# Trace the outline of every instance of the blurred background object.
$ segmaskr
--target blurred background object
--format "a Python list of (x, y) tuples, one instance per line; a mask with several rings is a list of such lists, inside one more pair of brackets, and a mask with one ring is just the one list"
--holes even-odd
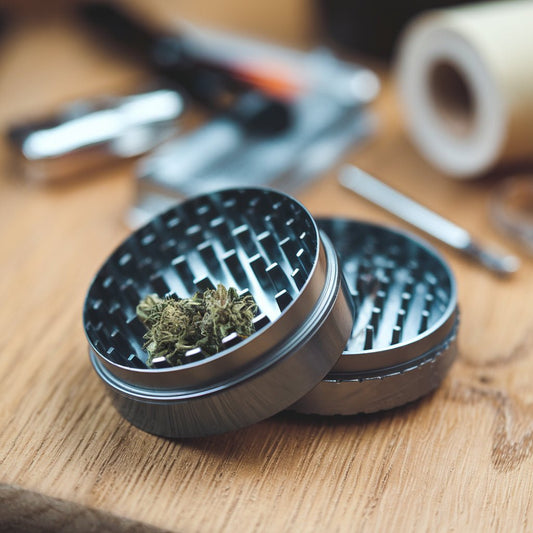
[(365, 108), (379, 93), (379, 80), (373, 72), (356, 64), (341, 61), (325, 49), (304, 52), (218, 31), (207, 30), (188, 24), (182, 32), (182, 41), (195, 57), (208, 64), (215, 64), (241, 75), (243, 79), (280, 95), (291, 111), (291, 123), (283, 130), (271, 135), (257, 135), (258, 128), (248, 132), (234, 115), (245, 116), (249, 107), (249, 95), (242, 98), (229, 112), (166, 144), (143, 160), (138, 169), (136, 205), (130, 214), (130, 222), (135, 226), (164, 209), (176, 199), (225, 187), (246, 185), (271, 186), (290, 192), (303, 186), (333, 165), (346, 150), (374, 132), (374, 121)]
[(370, 56), (390, 61), (394, 53), (400, 33), (411, 19), (422, 12), (431, 9), (459, 5), (474, 2), (466, 0), (403, 0), (399, 1), (381, 0), (316, 0), (317, 14), (323, 34), (333, 42), (349, 50)]
[(108, 1), (100, 2), (82, 2), (77, 10), (77, 14), (82, 23), (90, 30), (93, 37), (116, 50), (129, 59), (141, 63), (164, 82), (172, 86), (176, 86), (187, 93), (194, 101), (214, 111), (226, 109), (241, 94), (259, 89), (265, 94), (259, 94), (255, 101), (262, 104), (255, 107), (253, 116), (246, 115), (246, 124), (248, 128), (258, 127), (261, 131), (276, 132), (285, 129), (290, 121), (290, 109), (274, 95), (268, 93), (268, 80), (266, 84), (262, 78), (264, 69), (257, 69), (258, 75), (253, 79), (244, 77), (229, 64), (213, 60), (214, 54), (199, 54), (194, 44), (182, 36), (177, 28), (170, 30), (143, 20), (139, 14), (135, 15), (116, 4)]
[(208, 64), (214, 64), (232, 71), (244, 82), (255, 84), (263, 90), (290, 99), (307, 92), (327, 95), (342, 104), (363, 104), (371, 102), (377, 95), (379, 90), (379, 83), (375, 75), (368, 70), (340, 60), (327, 48), (321, 47), (305, 51), (278, 45), (232, 33), (201, 27), (186, 21), (181, 24), (182, 39), (194, 55)]
[(251, 185), (268, 186), (292, 192), (304, 186), (336, 163), (347, 150), (376, 131), (374, 117), (357, 105), (346, 106), (322, 94), (312, 93), (292, 103), (293, 119), (291, 126), (286, 131), (270, 137), (246, 135), (236, 123), (227, 117), (212, 120), (188, 134), (167, 142), (140, 162), (137, 171), (136, 204), (129, 214), (128, 221), (134, 228), (145, 222), (151, 217), (167, 208), (178, 199), (195, 194), (210, 192), (220, 188)]
[(148, 92), (119, 97), (112, 97), (74, 102), (57, 114), (35, 122), (27, 122), (12, 126), (8, 131), (8, 136), (16, 154), (23, 175), (31, 180), (42, 181), (54, 180), (79, 175), (119, 159), (127, 159), (145, 153), (176, 133), (176, 122), (184, 110), (183, 98), (177, 91), (160, 89)]
[(173, 103), (167, 111), (143, 108), (137, 95), (135, 105), (129, 100), (108, 100), (102, 104), (88, 100), (68, 105), (64, 112), (42, 120), (12, 125), (9, 136), (19, 156), (26, 164), (26, 173), (45, 181), (97, 167), (97, 163), (144, 153), (173, 133), (178, 137), (146, 159), (138, 170), (138, 207), (150, 206), (146, 213), (151, 216), (159, 198), (159, 211), (178, 198), (220, 188), (252, 183), (291, 190), (324, 172), (350, 147), (372, 133), (374, 123), (364, 107), (377, 96), (380, 86), (378, 77), (369, 69), (338, 59), (327, 49), (303, 51), (223, 31), (203, 28), (189, 21), (165, 21), (146, 14), (140, 2), (120, 3), (94, 1), (74, 3), (68, 11), (71, 23), (84, 30), (79, 36), (90, 39), (106, 53), (139, 67), (157, 84), (177, 96), (176, 90), (186, 95), (187, 107), (201, 125), (188, 130), (180, 125), (180, 131), (165, 128), (164, 136), (161, 120), (175, 120), (184, 107), (182, 100), (178, 114)]
[(522, 174), (508, 177), (497, 187), (493, 193), (491, 201), (491, 218), (496, 227), (502, 231), (505, 235), (523, 247), (529, 254), (533, 256), (533, 174)]
[(339, 181), (343, 187), (356, 193), (441, 242), (455, 249), (497, 275), (504, 276), (515, 273), (520, 265), (519, 259), (515, 256), (494, 250), (476, 241), (467, 231), (389, 186), (358, 168), (348, 165), (343, 168), (339, 177)]
[(533, 159), (533, 64), (530, 60), (533, 56), (533, 2), (529, 0), (502, 1), (433, 12), (423, 15), (408, 28), (400, 46), (397, 70), (400, 101), (408, 131), (415, 145), (426, 159), (446, 174), (458, 178), (467, 178), (483, 175), (501, 165)]
[[(523, 59), (533, 52), (528, 28), (533, 22), (533, 2), (529, 0), (484, 3), (437, 0), (394, 3), (348, 1), (272, 2), (257, 7), (230, 0), (222, 5), (210, 5), (200, 21), (198, 6), (193, 2), (125, 0), (118, 2), (53, 2), (45, 7), (36, 1), (3, 2), (0, 6), (13, 25), (41, 19), (43, 24), (61, 16), (80, 32), (78, 36), (111, 59), (138, 68), (141, 79), (157, 79), (157, 83), (186, 93), (202, 133), (194, 131), (194, 139), (211, 130), (198, 104), (205, 107), (215, 121), (234, 122), (244, 131), (230, 133), (226, 139), (229, 149), (223, 153), (216, 146), (201, 157), (203, 167), (219, 163), (214, 154), (235, 158), (238, 138), (252, 134), (248, 148), (255, 144), (257, 132), (272, 135), (289, 131), (303, 114), (314, 113), (321, 93), (328, 107), (334, 102), (342, 116), (344, 106), (362, 107), (375, 98), (379, 85), (376, 74), (349, 61), (339, 61), (331, 52), (321, 50), (301, 51), (302, 44), (314, 42), (319, 35), (362, 58), (371, 56), (390, 59), (396, 51), (400, 103), (409, 134), (424, 157), (449, 176), (464, 177), (480, 176), (503, 164), (527, 159), (532, 153), (530, 140), (533, 127), (533, 98), (527, 88), (532, 84), (533, 71)], [(157, 179), (154, 165), (143, 165), (139, 175), (168, 185), (168, 169), (163, 181)], [(270, 179), (280, 186), (293, 167), (291, 162)], [(190, 151), (192, 129), (181, 127), (179, 136)], [(182, 186), (182, 176), (171, 185), (190, 195), (195, 186)], [(238, 175), (238, 163), (222, 168)], [(364, 136), (358, 125), (351, 144)], [(239, 97), (249, 92), (256, 93), (239, 103)], [(194, 170), (206, 183), (204, 171)], [(281, 41), (275, 46), (261, 39)], [(213, 183), (226, 183), (219, 175)], [(299, 48), (288, 47), (294, 39)], [(400, 33), (407, 24), (408, 28), (400, 40)], [(241, 166), (249, 172), (248, 161)], [(279, 140), (271, 136), (265, 143)], [(457, 6), (434, 11), (445, 6)]]

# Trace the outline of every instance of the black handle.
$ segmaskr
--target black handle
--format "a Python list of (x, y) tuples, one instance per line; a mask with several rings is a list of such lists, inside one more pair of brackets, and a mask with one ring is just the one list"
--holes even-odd
[(220, 111), (228, 109), (228, 97), (243, 94), (246, 98), (231, 108), (230, 115), (251, 133), (268, 135), (282, 131), (287, 128), (291, 121), (290, 110), (288, 105), (252, 89), (241, 81), (232, 76), (231, 72), (218, 65), (209, 63), (196, 57), (180, 35), (153, 29), (111, 2), (88, 2), (80, 5), (77, 9), (77, 14), (86, 25), (101, 38), (124, 54), (142, 63), (167, 83), (185, 90), (193, 99), (212, 110)]

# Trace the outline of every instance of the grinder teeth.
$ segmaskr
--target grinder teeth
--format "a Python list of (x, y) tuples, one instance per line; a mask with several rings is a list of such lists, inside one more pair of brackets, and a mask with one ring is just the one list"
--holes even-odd
[(440, 317), (448, 302), (449, 294), (439, 284), (434, 272), (438, 270), (431, 255), (422, 253), (417, 245), (406, 245), (407, 238), (401, 235), (385, 231), (376, 226), (365, 227), (363, 231), (347, 235), (345, 229), (334, 220), (323, 220), (319, 225), (335, 244), (340, 255), (345, 277), (354, 302), (356, 313), (352, 334), (345, 351), (351, 354), (369, 350), (380, 350), (413, 339), (427, 331)]
[[(151, 293), (166, 296), (190, 297), (196, 292), (215, 288), (218, 283), (237, 288), (240, 295), (249, 290), (259, 309), (253, 322), (256, 332), (271, 323), (293, 302), (306, 282), (316, 260), (317, 236), (309, 216), (288, 197), (273, 203), (269, 192), (246, 190), (208, 195), (183, 204), (158, 217), (130, 237), (111, 257), (99, 274), (87, 299), (86, 327), (88, 335), (97, 350), (115, 363), (129, 367), (146, 368), (147, 355), (143, 348), (144, 326), (135, 318), (135, 308), (143, 297)], [(185, 354), (185, 361), (195, 362), (207, 357), (198, 347)], [(243, 340), (235, 333), (222, 340), (223, 348), (231, 348)], [(159, 359), (153, 361), (154, 368), (163, 368), (169, 364)]]
[[(387, 270), (387, 275), (381, 274), (379, 266), (365, 264), (357, 271), (355, 285), (358, 288), (351, 293), (358, 311), (352, 336), (348, 344), (347, 351), (354, 352), (363, 350), (380, 349), (399, 343), (405, 338), (411, 339), (427, 330), (435, 320), (432, 314), (433, 304), (435, 297), (432, 293), (432, 286), (423, 279), (415, 282), (408, 267), (399, 262)], [(375, 259), (378, 263), (383, 256), (376, 255)], [(359, 331), (365, 331), (364, 337), (360, 335)], [(356, 260), (353, 256), (350, 260)]]

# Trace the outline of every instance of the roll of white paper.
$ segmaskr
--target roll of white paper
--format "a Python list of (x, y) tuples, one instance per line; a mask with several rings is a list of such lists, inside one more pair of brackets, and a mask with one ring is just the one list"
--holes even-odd
[(478, 176), (503, 163), (533, 158), (533, 0), (508, 0), (427, 13), (416, 19), (407, 29), (400, 43), (396, 72), (401, 103), (409, 133), (424, 157), (445, 173), (458, 178), (466, 178)]

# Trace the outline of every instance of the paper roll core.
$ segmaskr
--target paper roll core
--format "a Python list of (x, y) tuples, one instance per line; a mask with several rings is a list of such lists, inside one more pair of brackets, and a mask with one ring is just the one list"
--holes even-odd
[(429, 92), (436, 110), (445, 124), (450, 130), (452, 134), (461, 135), (465, 135), (469, 134), (474, 126), (475, 114), (475, 105), (471, 87), (461, 70), (455, 65), (448, 61), (442, 60), (435, 63), (429, 73)]

